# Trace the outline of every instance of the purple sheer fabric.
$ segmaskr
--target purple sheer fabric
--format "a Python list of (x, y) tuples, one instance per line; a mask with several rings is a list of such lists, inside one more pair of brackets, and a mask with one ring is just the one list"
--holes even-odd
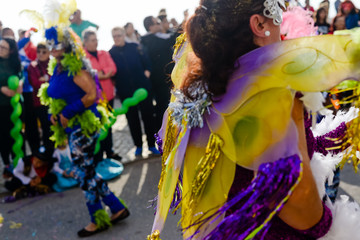
[[(317, 239), (325, 235), (330, 229), (332, 221), (332, 215), (330, 209), (323, 204), (324, 208), (323, 215), (320, 221), (316, 225), (309, 229), (301, 231), (291, 227), (284, 222), (277, 216), (271, 221), (271, 225), (264, 239), (269, 240), (308, 240)], [(311, 119), (309, 118), (307, 113), (305, 113), (305, 122), (304, 120), (306, 135), (307, 145), (309, 157), (311, 159), (315, 151), (326, 155), (328, 152), (326, 148), (337, 146), (342, 143), (337, 143), (327, 138), (336, 138), (343, 137), (347, 129), (346, 124), (342, 123), (334, 130), (324, 135), (315, 138), (310, 128), (311, 126)], [(248, 186), (249, 186), (254, 176), (253, 171), (237, 166), (234, 181), (229, 193), (229, 200), (235, 197), (239, 192), (244, 190)], [(240, 207), (241, 203), (227, 211), (226, 215), (230, 215)], [(340, 151), (340, 150), (333, 150), (332, 153), (336, 153)]]

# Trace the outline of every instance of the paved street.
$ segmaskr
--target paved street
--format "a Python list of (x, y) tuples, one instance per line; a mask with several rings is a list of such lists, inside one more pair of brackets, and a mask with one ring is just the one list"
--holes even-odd
[[(54, 193), (44, 196), (22, 200), (11, 204), (1, 204), (0, 209), (5, 221), (4, 225), (0, 230), (0, 240), (25, 240), (29, 239), (48, 240), (52, 239), (65, 240), (78, 239), (75, 233), (88, 223), (89, 218), (83, 195), (80, 189), (76, 188), (62, 193)], [(160, 174), (161, 163), (159, 158), (152, 158), (154, 159), (143, 160), (128, 164), (120, 178), (114, 180), (109, 183), (110, 188), (114, 191), (117, 196), (121, 196), (126, 202), (131, 213), (130, 217), (123, 221), (115, 225), (107, 231), (96, 235), (87, 239), (128, 240), (137, 240), (146, 239), (146, 235), (151, 232), (152, 222), (154, 217), (152, 208), (148, 208), (149, 205), (148, 200), (152, 199), (156, 194), (156, 189), (158, 178)], [(164, 231), (162, 235), (162, 239), (173, 240), (180, 240), (181, 236), (176, 227), (179, 216), (171, 216), (168, 219), (167, 226), (171, 226)], [(11, 229), (11, 226), (15, 224), (10, 221), (23, 224), (20, 228)]]
[[(2, 227), (0, 227), (0, 240), (68, 240), (77, 239), (76, 232), (86, 225), (89, 220), (84, 198), (80, 189), (76, 188), (62, 193), (54, 193), (44, 196), (26, 199), (12, 203), (4, 204), (0, 204), (0, 212), (4, 218), (4, 222)], [(147, 152), (144, 153), (144, 159), (134, 159), (134, 149), (127, 125), (125, 117), (121, 116), (113, 127), (115, 151), (124, 157), (125, 169), (121, 176), (109, 182), (109, 186), (116, 194), (124, 199), (130, 210), (131, 214), (129, 218), (122, 222), (117, 224), (105, 232), (96, 235), (87, 239), (110, 240), (146, 240), (146, 235), (151, 232), (152, 221), (154, 217), (152, 208), (148, 208), (149, 205), (148, 200), (152, 199), (156, 196), (157, 183), (160, 175), (161, 167), (161, 162), (160, 158), (147, 158)], [(341, 173), (341, 190), (340, 194), (347, 194), (360, 203), (360, 176), (347, 166)], [(161, 237), (164, 240), (181, 240), (181, 235), (176, 226), (179, 219), (179, 215), (174, 216), (169, 215), (165, 229)], [(1, 197), (5, 196), (4, 191), (0, 196)], [(4, 185), (0, 181), (0, 187)], [(145, 145), (143, 149), (148, 149)]]
[[(123, 157), (124, 171), (120, 177), (109, 182), (109, 186), (114, 193), (124, 199), (130, 210), (131, 214), (129, 218), (122, 222), (117, 224), (105, 232), (99, 234), (87, 239), (126, 240), (137, 240), (146, 239), (146, 236), (151, 233), (152, 224), (154, 217), (154, 212), (148, 201), (153, 199), (157, 193), (157, 185), (161, 170), (161, 159), (148, 157), (146, 138), (144, 134), (143, 159), (135, 159), (134, 155), (135, 149), (130, 134), (125, 115), (121, 115), (113, 127), (114, 148), (116, 153), (119, 153)], [(4, 222), (2, 227), (0, 227), (0, 240), (48, 240), (52, 239), (65, 240), (78, 239), (76, 232), (89, 223), (89, 217), (82, 191), (78, 188), (61, 193), (54, 193), (44, 196), (26, 199), (14, 203), (0, 204), (0, 213), (4, 218)], [(168, 219), (167, 225), (172, 227), (162, 232), (162, 238), (176, 240), (181, 238), (181, 234), (176, 228), (179, 217), (171, 215)], [(1, 198), (7, 194), (3, 186), (3, 181), (0, 177), (0, 196)], [(119, 107), (120, 103), (116, 100), (115, 107)], [(2, 173), (2, 165), (0, 165), (0, 170)]]

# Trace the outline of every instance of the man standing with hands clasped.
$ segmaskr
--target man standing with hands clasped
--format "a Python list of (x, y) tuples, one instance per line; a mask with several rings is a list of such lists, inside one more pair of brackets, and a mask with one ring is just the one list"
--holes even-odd
[(152, 154), (159, 155), (159, 151), (155, 147), (155, 140), (154, 136), (155, 132), (154, 121), (155, 123), (154, 112), (152, 103), (151, 84), (149, 79), (150, 75), (150, 69), (149, 62), (144, 52), (137, 43), (125, 43), (125, 29), (116, 26), (112, 31), (112, 35), (114, 40), (114, 45), (109, 52), (115, 63), (117, 68), (117, 71), (113, 78), (116, 84), (117, 94), (122, 102), (128, 97), (132, 97), (135, 91), (139, 88), (145, 88), (149, 93), (147, 98), (136, 106), (130, 107), (126, 116), (129, 126), (132, 138), (136, 147), (135, 157), (142, 157), (142, 133), (139, 112), (141, 112), (141, 118), (143, 122), (147, 138), (148, 148)]

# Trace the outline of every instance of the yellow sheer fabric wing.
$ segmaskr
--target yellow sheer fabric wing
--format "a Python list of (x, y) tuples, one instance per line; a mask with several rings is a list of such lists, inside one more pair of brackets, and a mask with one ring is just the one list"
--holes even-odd
[[(187, 227), (189, 226), (201, 218), (208, 217), (216, 211), (225, 203), (235, 175), (235, 163), (231, 161), (222, 154), (218, 160), (214, 169), (205, 186), (204, 190), (201, 195), (194, 210), (194, 215), (192, 216), (183, 211), (187, 208), (182, 207), (182, 227)], [(199, 160), (205, 153), (204, 148), (199, 148), (190, 144), (187, 149), (187, 153), (184, 164), (183, 187), (183, 197), (182, 206), (188, 206), (190, 200), (188, 197), (192, 188), (192, 181), (195, 176), (195, 170)], [(183, 238), (186, 239), (196, 231), (196, 227), (192, 227), (183, 233)], [(196, 238), (201, 239), (205, 236), (206, 232), (203, 232)], [(208, 226), (209, 231), (213, 229), (213, 226)], [(215, 226), (219, 223), (217, 222), (213, 224)], [(219, 221), (221, 221), (220, 217)]]
[[(210, 122), (209, 126), (211, 131), (219, 135), (222, 139), (226, 139), (222, 151), (232, 160), (241, 166), (254, 169), (255, 170), (259, 165), (258, 161), (263, 160), (262, 155), (268, 148), (275, 145), (283, 139), (287, 134), (291, 117), (291, 112), (293, 101), (293, 95), (290, 90), (283, 88), (275, 88), (260, 92), (249, 99), (238, 109), (230, 114), (224, 114), (218, 113), (218, 117), (221, 122), (217, 127), (216, 121)], [(266, 159), (269, 161), (275, 161), (279, 159), (276, 156), (275, 159)], [(296, 132), (294, 137), (296, 138)]]

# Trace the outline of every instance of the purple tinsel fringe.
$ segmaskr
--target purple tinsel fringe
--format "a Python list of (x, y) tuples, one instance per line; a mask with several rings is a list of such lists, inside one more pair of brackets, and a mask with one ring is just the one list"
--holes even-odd
[[(344, 137), (346, 133), (347, 129), (345, 122), (342, 122), (337, 128), (330, 132), (322, 136), (316, 137), (316, 146), (315, 151), (319, 152), (325, 155), (329, 152), (325, 149), (340, 146), (342, 143), (342, 141), (334, 142), (332, 139), (340, 139)], [(331, 150), (331, 153), (335, 154), (340, 152), (344, 149), (340, 148), (339, 149)], [(327, 138), (332, 138), (330, 139)]]
[(163, 151), (162, 146), (163, 142), (161, 138), (158, 134), (159, 133), (155, 133), (154, 136), (156, 140), (156, 143), (158, 147), (158, 149), (161, 155), (163, 155)]
[[(182, 175), (180, 172), (179, 177), (174, 194), (172, 203), (171, 203), (170, 207), (169, 212), (172, 212), (175, 216), (177, 211), (178, 210), (175, 210), (179, 205), (181, 203), (182, 197)], [(153, 207), (154, 209), (154, 216), (156, 213), (157, 206), (158, 194), (153, 200), (149, 200), (149, 201), (151, 204), (151, 205), (147, 207), (149, 208)]]
[[(180, 203), (182, 199), (182, 175), (180, 172), (179, 176), (175, 191), (174, 193), (173, 200), (170, 207), (170, 212), (173, 211), (173, 214), (176, 215), (177, 210), (176, 210)], [(158, 134), (159, 133), (155, 133), (154, 136), (156, 140), (156, 144), (158, 145), (158, 149), (161, 155), (163, 155), (163, 150), (162, 148), (163, 142), (161, 138)], [(158, 197), (157, 195), (153, 200), (150, 200), (151, 204), (152, 205), (148, 207), (154, 207), (155, 213), (153, 214), (156, 214), (156, 204)]]
[[(288, 194), (292, 187), (298, 180), (301, 169), (301, 161), (297, 155), (282, 159), (272, 163), (265, 163), (260, 165), (258, 173), (251, 183), (248, 188), (241, 192), (235, 197), (226, 203), (214, 214), (199, 221), (182, 230), (185, 230), (191, 227), (197, 226), (197, 230), (189, 239), (195, 238), (200, 228), (205, 228), (213, 223), (233, 206), (241, 203), (240, 207), (233, 214), (226, 216), (212, 232), (204, 238), (205, 240), (226, 239), (244, 239), (265, 221), (268, 217)], [(271, 221), (256, 234), (262, 239), (265, 235), (270, 226)], [(281, 206), (277, 211), (281, 211)]]
[(181, 203), (182, 197), (182, 175), (180, 172), (179, 177), (174, 194), (172, 204), (171, 202), (170, 211), (175, 215), (176, 215), (177, 209), (180, 203)]
[(324, 154), (322, 155), (327, 155), (330, 151), (332, 154), (336, 154), (342, 151), (343, 149), (341, 148), (329, 151), (325, 149), (334, 147), (341, 146), (343, 142), (341, 141), (336, 141), (336, 142), (330, 139), (340, 139), (344, 137), (346, 133), (347, 129), (346, 123), (342, 122), (337, 128), (326, 134), (315, 138), (313, 135), (312, 130), (311, 132), (312, 121), (307, 112), (305, 112), (304, 115), (304, 121), (306, 136), (308, 152), (310, 159), (311, 159), (314, 153), (314, 152), (318, 152)]

